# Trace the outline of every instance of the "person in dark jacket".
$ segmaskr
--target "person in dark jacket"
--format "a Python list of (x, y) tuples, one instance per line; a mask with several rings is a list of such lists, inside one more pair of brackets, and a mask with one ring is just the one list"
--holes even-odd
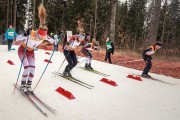
[(146, 66), (143, 71), (142, 76), (143, 77), (151, 77), (148, 73), (150, 70), (152, 66), (152, 61), (151, 63), (152, 57), (151, 55), (155, 53), (156, 51), (162, 47), (162, 43), (158, 42), (156, 42), (156, 43), (145, 50), (143, 52), (142, 56), (146, 64)]
[(108, 38), (106, 40), (106, 53), (105, 60), (106, 62), (108, 58), (109, 63), (112, 64), (111, 57), (111, 53), (113, 56), (114, 52), (114, 46), (112, 41)]
[(71, 73), (70, 72), (77, 64), (77, 59), (76, 55), (75, 50), (80, 44), (82, 40), (78, 35), (72, 35), (70, 39), (69, 40), (68, 42), (67, 36), (66, 34), (63, 42), (63, 51), (65, 58), (66, 59), (68, 63), (64, 70), (63, 75), (65, 77), (72, 77)]

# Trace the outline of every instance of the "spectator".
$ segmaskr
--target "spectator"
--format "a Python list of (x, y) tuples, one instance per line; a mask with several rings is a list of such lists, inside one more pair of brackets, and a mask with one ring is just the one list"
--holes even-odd
[(9, 41), (8, 42), (8, 51), (12, 51), (11, 50), (12, 43), (14, 39), (17, 35), (17, 34), (13, 28), (12, 29), (12, 25), (9, 25), (9, 29), (7, 29), (5, 36), (5, 40)]
[(112, 41), (108, 38), (106, 40), (106, 53), (105, 60), (106, 62), (108, 58), (110, 64), (112, 64), (111, 57), (111, 53), (113, 56), (114, 52), (114, 45)]

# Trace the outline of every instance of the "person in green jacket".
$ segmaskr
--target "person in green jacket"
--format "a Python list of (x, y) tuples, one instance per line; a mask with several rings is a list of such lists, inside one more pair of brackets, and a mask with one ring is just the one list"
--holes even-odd
[(111, 40), (110, 41), (108, 37), (106, 40), (106, 53), (105, 60), (106, 62), (108, 58), (110, 64), (112, 64), (111, 57), (111, 53), (113, 56), (114, 52), (114, 46), (112, 41)]

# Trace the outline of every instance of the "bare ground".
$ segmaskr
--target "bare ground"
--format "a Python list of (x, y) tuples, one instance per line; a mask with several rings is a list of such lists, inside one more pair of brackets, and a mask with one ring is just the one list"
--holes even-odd
[[(150, 72), (167, 76), (169, 76), (180, 79), (180, 58), (172, 58), (172, 57), (167, 59), (167, 58), (160, 57), (158, 56), (154, 56), (152, 62), (153, 65), (150, 71)], [(112, 60), (113, 64), (119, 65), (120, 66), (124, 66), (130, 68), (136, 69), (139, 70), (143, 70), (145, 66), (145, 64), (141, 57), (141, 54), (135, 53), (128, 51), (130, 52), (125, 51), (127, 52), (115, 52), (113, 56), (112, 54)], [(105, 50), (102, 49), (101, 51), (92, 51), (93, 57), (93, 59), (98, 60), (104, 62), (105, 54)], [(43, 48), (43, 49), (47, 48), (52, 49), (54, 48), (51, 46), (41, 46), (38, 48)], [(84, 56), (82, 53), (76, 53), (79, 55)], [(59, 46), (59, 50), (61, 51), (62, 46)]]

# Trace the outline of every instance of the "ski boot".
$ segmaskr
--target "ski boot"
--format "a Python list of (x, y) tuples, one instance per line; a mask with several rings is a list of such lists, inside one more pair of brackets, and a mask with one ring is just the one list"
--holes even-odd
[(146, 74), (147, 78), (151, 78), (151, 76), (147, 74), (147, 76)]
[(143, 74), (140, 76), (147, 78), (151, 78), (151, 76), (147, 74)]
[(147, 75), (145, 74), (140, 75), (143, 77), (147, 77)]
[(69, 73), (64, 71), (62, 77), (66, 77), (65, 78), (69, 77)]
[(90, 70), (94, 70), (91, 66), (91, 65), (90, 63), (88, 67)]
[(86, 62), (85, 67), (85, 69), (89, 69), (89, 66)]
[(107, 62), (107, 59), (104, 59), (105, 62)]
[(21, 86), (20, 87), (21, 91), (27, 94), (26, 81), (21, 81)]
[(72, 75), (69, 71), (68, 73), (67, 71), (68, 77), (72, 77)]
[(31, 87), (32, 81), (28, 81), (26, 86), (27, 90), (27, 92), (33, 94), (33, 89)]

